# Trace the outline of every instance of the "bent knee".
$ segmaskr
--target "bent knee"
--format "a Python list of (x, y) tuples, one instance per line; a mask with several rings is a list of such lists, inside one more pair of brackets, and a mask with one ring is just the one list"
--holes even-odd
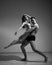
[(25, 46), (21, 45), (22, 46), (20, 46), (22, 50)]

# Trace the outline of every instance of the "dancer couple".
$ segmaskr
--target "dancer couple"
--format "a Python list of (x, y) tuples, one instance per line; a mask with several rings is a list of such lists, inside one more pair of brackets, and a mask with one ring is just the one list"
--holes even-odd
[[(5, 49), (13, 45), (17, 44), (21, 44), (21, 47), (20, 45), (23, 55), (24, 53), (24, 59), (23, 57), (22, 61), (26, 61), (27, 59), (26, 50), (25, 52), (25, 48), (29, 43), (33, 51), (43, 56), (45, 60), (43, 61), (46, 62), (47, 62), (47, 57), (41, 52), (37, 50), (34, 46), (33, 40), (34, 42), (36, 39), (36, 35), (39, 29), (39, 25), (37, 24), (36, 19), (35, 17), (32, 17), (26, 14), (25, 13), (22, 17), (22, 24), (18, 30), (18, 32), (21, 28), (26, 29), (25, 33), (24, 34), (20, 36), (18, 40), (15, 40), (7, 46), (3, 48)], [(15, 35), (17, 35), (17, 32), (15, 32)]]

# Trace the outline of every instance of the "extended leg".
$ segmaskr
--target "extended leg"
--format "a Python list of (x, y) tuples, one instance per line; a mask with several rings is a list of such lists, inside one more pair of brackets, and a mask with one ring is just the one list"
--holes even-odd
[(11, 42), (13, 43), (11, 43), (7, 46), (3, 48), (6, 49), (16, 44), (21, 43), (21, 41), (17, 40), (19, 41), (15, 40), (13, 41)]
[(27, 37), (25, 36), (29, 34), (25, 33), (24, 34), (20, 36), (18, 40), (11, 41), (13, 42), (11, 43), (7, 46), (3, 48), (6, 49), (7, 49), (7, 48), (12, 46), (16, 44), (20, 44), (19, 43), (21, 44), (25, 39)]
[(33, 51), (41, 55), (45, 58), (45, 62), (47, 62), (47, 57), (41, 52), (35, 49), (33, 43), (31, 41), (30, 44), (32, 48)]

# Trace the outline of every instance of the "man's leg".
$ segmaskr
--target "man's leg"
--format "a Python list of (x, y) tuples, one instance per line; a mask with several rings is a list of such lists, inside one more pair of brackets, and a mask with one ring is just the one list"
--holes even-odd
[(45, 62), (47, 62), (47, 57), (41, 52), (35, 49), (34, 45), (31, 41), (30, 43), (31, 47), (33, 51), (41, 55), (45, 58)]

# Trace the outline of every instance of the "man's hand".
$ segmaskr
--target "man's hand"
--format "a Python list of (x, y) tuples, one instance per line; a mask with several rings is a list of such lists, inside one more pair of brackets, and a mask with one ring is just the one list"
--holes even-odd
[(13, 33), (16, 35), (17, 35), (17, 32)]

